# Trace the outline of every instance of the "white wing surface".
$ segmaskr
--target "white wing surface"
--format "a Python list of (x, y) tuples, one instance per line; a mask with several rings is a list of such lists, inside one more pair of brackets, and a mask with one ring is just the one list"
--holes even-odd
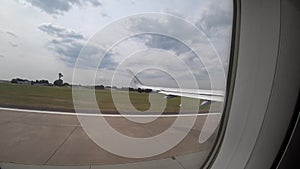
[(129, 73), (132, 77), (135, 84), (136, 84), (138, 88), (145, 90), (151, 90), (157, 92), (166, 96), (172, 96), (170, 97), (178, 96), (190, 98), (200, 99), (210, 101), (223, 102), (224, 100), (224, 91), (218, 90), (209, 90), (189, 89), (185, 89), (173, 88), (169, 88), (150, 86), (144, 85), (134, 74), (132, 71), (128, 70)]

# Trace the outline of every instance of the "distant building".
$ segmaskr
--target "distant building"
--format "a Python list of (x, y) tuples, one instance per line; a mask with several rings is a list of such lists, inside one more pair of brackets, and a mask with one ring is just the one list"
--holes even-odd
[(63, 80), (61, 79), (57, 79), (59, 80), (55, 80), (53, 84), (55, 85), (53, 86), (63, 86)]
[(63, 76), (63, 74), (61, 73), (58, 74), (59, 79), (57, 80), (55, 80), (53, 84), (56, 86), (63, 86), (63, 80), (61, 79)]
[(102, 90), (105, 88), (103, 85), (98, 85), (100, 86), (95, 86), (95, 89), (99, 89)]
[(25, 79), (15, 78), (17, 79), (13, 79), (12, 78), (11, 83), (20, 84), (31, 84), (31, 82), (29, 80)]
[(35, 80), (37, 81), (32, 81), (31, 83), (32, 85), (45, 86), (49, 86), (50, 85), (48, 80)]

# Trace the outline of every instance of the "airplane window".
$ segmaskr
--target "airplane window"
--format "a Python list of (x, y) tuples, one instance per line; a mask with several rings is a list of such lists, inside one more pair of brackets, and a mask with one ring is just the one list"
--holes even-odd
[(198, 168), (203, 165), (216, 141), (223, 110), (229, 64), (233, 21), (233, 2), (229, 0), (193, 0), (188, 2), (177, 0), (156, 1), (114, 0), (82, 0), (70, 1), (20, 0), (16, 1), (4, 0), (0, 7), (0, 122), (0, 167), (5, 168), (25, 168), (29, 166), (68, 166), (94, 168), (124, 167), (153, 168)]

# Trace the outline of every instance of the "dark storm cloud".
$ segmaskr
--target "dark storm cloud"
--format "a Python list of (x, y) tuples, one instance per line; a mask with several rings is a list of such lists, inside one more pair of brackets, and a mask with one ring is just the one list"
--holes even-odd
[(103, 5), (102, 4), (100, 1), (96, 0), (27, 0), (31, 5), (36, 7), (40, 9), (49, 14), (64, 14), (62, 13), (67, 12), (75, 5), (80, 6), (84, 6), (89, 4), (96, 7), (99, 6)]

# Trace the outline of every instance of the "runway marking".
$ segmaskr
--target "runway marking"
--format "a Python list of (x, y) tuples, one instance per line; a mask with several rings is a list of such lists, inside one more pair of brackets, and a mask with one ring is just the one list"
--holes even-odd
[(0, 110), (10, 111), (23, 112), (31, 113), (46, 114), (62, 115), (77, 116), (86, 116), (105, 117), (153, 117), (182, 117), (187, 116), (185, 117), (192, 116), (200, 116), (217, 115), (221, 115), (221, 113), (211, 113), (193, 114), (167, 114), (157, 115), (153, 115), (147, 114), (143, 115), (125, 114), (127, 115), (119, 114), (101, 114), (83, 113), (78, 113), (66, 112), (52, 111), (36, 110), (22, 109), (12, 108), (8, 108), (0, 107)]

